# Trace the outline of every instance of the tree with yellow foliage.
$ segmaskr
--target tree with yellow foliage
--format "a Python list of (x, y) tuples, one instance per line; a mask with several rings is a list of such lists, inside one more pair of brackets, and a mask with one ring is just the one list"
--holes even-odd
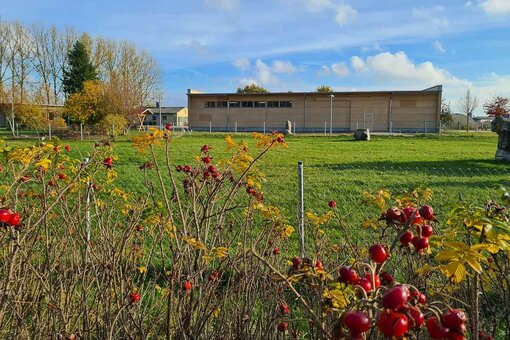
[(107, 103), (104, 86), (99, 80), (93, 80), (91, 81), (85, 81), (83, 85), (83, 90), (70, 95), (66, 102), (64, 110), (64, 116), (72, 121), (85, 124), (94, 124), (98, 122), (107, 115), (106, 104)]

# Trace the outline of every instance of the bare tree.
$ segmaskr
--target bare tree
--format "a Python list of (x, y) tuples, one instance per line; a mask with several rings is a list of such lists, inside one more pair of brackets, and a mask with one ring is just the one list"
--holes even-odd
[(474, 110), (478, 107), (479, 102), (477, 97), (472, 95), (470, 89), (467, 89), (465, 96), (459, 99), (459, 107), (462, 113), (466, 114), (466, 131), (469, 131), (469, 119), (472, 118)]
[(459, 99), (459, 107), (461, 112), (465, 114), (470, 118), (472, 118), (474, 110), (478, 107), (479, 103), (478, 98), (472, 94), (470, 89), (469, 88), (466, 92), (465, 96)]

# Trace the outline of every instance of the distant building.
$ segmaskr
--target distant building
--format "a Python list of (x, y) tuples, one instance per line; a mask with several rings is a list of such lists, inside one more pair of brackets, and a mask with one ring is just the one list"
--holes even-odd
[(144, 125), (149, 126), (160, 126), (160, 112), (161, 114), (161, 125), (170, 124), (177, 126), (183, 126), (187, 125), (188, 121), (188, 109), (184, 107), (160, 107), (148, 107), (140, 112), (145, 115)]
[(476, 117), (473, 117), (473, 119), (477, 124), (478, 128), (484, 130), (490, 130), (491, 126), (491, 123), (494, 119), (494, 117), (490, 116), (480, 116)]
[[(0, 127), (7, 127), (10, 119), (12, 115), (13, 105), (10, 103), (0, 103)], [(64, 105), (33, 104), (40, 107), (45, 110), (51, 120), (52, 119), (57, 116), (61, 116), (63, 109)], [(20, 104), (14, 104), (14, 110), (16, 110), (16, 107)]]
[(421, 91), (382, 91), (322, 93), (312, 92), (250, 93), (243, 94), (233, 93), (204, 93), (188, 90), (189, 127), (193, 130), (231, 131), (259, 131), (284, 130), (287, 120), (292, 122), (296, 132), (338, 132), (347, 132), (362, 128), (368, 128), (373, 131), (390, 132), (438, 132), (442, 92), (442, 86), (438, 85)]

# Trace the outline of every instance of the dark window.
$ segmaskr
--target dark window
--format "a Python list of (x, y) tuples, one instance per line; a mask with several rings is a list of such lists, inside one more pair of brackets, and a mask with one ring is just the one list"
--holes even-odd
[(152, 121), (156, 121), (157, 119), (156, 115), (152, 115)]
[(217, 107), (220, 108), (226, 108), (227, 106), (227, 101), (218, 101), (217, 103)]
[(204, 103), (204, 108), (215, 108), (216, 106), (216, 102), (214, 101), (207, 101), (205, 102)]
[(167, 121), (167, 115), (163, 115), (162, 118), (163, 121)]
[(266, 106), (266, 102), (254, 102), (254, 107), (259, 108), (265, 108)]
[(292, 106), (292, 102), (290, 101), (281, 101), (279, 102), (280, 106), (280, 107), (285, 108), (291, 108)]
[(235, 102), (235, 101), (233, 102), (228, 102), (230, 103), (230, 107), (232, 108), (236, 108), (240, 107), (240, 102)]
[(253, 108), (253, 102), (251, 101), (243, 101), (242, 103), (242, 107), (245, 108)]
[(267, 103), (267, 107), (274, 108), (278, 108), (279, 106), (279, 102), (277, 101), (268, 101)]

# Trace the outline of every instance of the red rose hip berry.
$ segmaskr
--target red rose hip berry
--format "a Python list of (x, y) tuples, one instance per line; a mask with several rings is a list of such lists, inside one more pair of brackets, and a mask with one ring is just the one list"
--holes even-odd
[(383, 245), (379, 244), (375, 244), (369, 248), (369, 252), (371, 260), (379, 264), (385, 262), (389, 255), (386, 249)]

